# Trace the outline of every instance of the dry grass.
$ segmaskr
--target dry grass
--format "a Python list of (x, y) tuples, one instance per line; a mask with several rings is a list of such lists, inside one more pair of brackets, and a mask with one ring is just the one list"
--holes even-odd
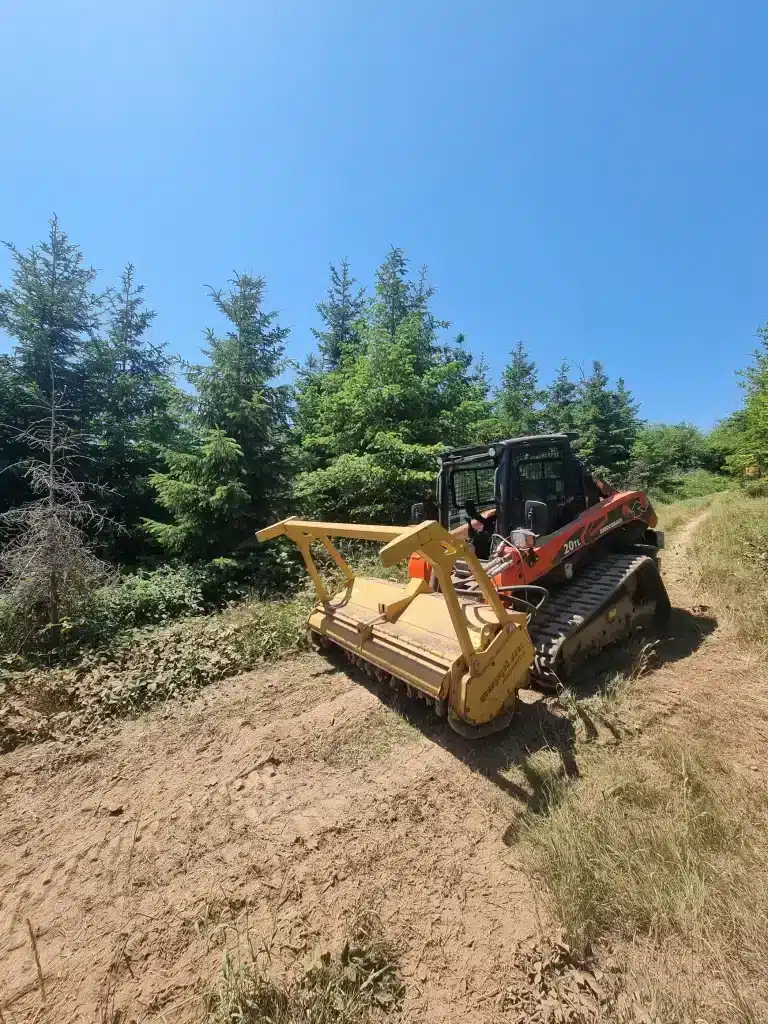
[[(568, 933), (582, 948), (610, 931), (630, 937), (639, 932), (690, 935), (693, 925), (711, 936), (721, 925), (722, 904), (749, 872), (749, 886), (743, 901), (749, 908), (760, 894), (768, 912), (768, 865), (761, 871), (761, 843), (768, 828), (768, 796), (760, 789), (748, 788), (709, 751), (681, 746), (676, 738), (662, 737), (644, 750), (614, 748), (609, 763), (594, 765), (574, 796), (563, 801), (553, 811), (545, 827), (531, 829), (528, 838), (537, 863), (546, 874)], [(761, 895), (753, 885), (762, 874), (765, 886)], [(765, 938), (768, 951), (768, 917)]]
[(695, 497), (668, 504), (654, 505), (659, 519), (659, 527), (664, 530), (667, 539), (671, 537), (697, 513), (710, 505), (716, 496), (711, 494), (705, 496)]
[[(709, 1023), (758, 1021), (768, 1005), (768, 870), (765, 853), (768, 836), (768, 796), (763, 785), (752, 785), (719, 762), (708, 745), (681, 745), (678, 739), (666, 735), (642, 750), (612, 748), (610, 755), (598, 754), (564, 799), (555, 800), (549, 819), (531, 818), (525, 839), (530, 865), (547, 883), (555, 910), (571, 941), (583, 952), (597, 942), (619, 942), (630, 966), (646, 978), (645, 1005), (652, 1000), (665, 1007), (665, 1020), (693, 1021), (701, 1011)], [(673, 970), (664, 976), (652, 969), (670, 950), (675, 950)], [(756, 1010), (751, 1017), (733, 1005), (733, 990), (739, 991)], [(693, 977), (686, 998), (679, 989), (684, 963)], [(631, 947), (644, 946), (644, 956), (638, 959)]]
[[(588, 747), (580, 750), (581, 779), (551, 789), (547, 814), (529, 815), (523, 829), (524, 846), (531, 869), (547, 883), (553, 910), (579, 951), (597, 950), (597, 961), (610, 965), (619, 994), (615, 1016), (618, 1021), (657, 1021), (697, 1024), (755, 1024), (768, 1021), (768, 793), (763, 776), (765, 673), (750, 653), (768, 641), (768, 501), (730, 493), (714, 497), (712, 512), (696, 532), (691, 549), (691, 561), (706, 599), (711, 601), (722, 626), (706, 664), (729, 666), (734, 673), (750, 663), (758, 667), (730, 693), (726, 688), (705, 705), (708, 686), (693, 687), (690, 700), (674, 721), (658, 715), (653, 730), (609, 748)], [(636, 710), (649, 682), (626, 680), (618, 687), (612, 704), (619, 714)], [(665, 529), (680, 527), (702, 506), (701, 500), (661, 509)], [(710, 679), (721, 690), (723, 677), (716, 673)]]
[(362, 721), (357, 717), (334, 725), (330, 731), (320, 736), (312, 746), (312, 755), (332, 767), (354, 769), (366, 767), (386, 757), (395, 750), (419, 739), (421, 734), (404, 716), (387, 707), (383, 706), (369, 712)]
[(721, 624), (741, 640), (768, 646), (768, 498), (752, 498), (732, 492), (718, 497), (712, 507), (711, 514), (697, 532), (691, 551), (697, 571), (700, 588), (718, 608)]
[(203, 1024), (366, 1024), (386, 1019), (399, 1011), (404, 991), (399, 977), (396, 950), (384, 939), (379, 920), (373, 913), (362, 913), (355, 918), (347, 941), (337, 957), (325, 952), (285, 980), (276, 978), (261, 966), (258, 954), (251, 950), (248, 958), (240, 959), (226, 951), (219, 980), (204, 996)]

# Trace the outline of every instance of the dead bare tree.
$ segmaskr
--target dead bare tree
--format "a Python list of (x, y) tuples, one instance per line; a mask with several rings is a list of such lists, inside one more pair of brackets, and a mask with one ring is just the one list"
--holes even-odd
[(25, 476), (35, 497), (25, 504), (0, 514), (0, 527), (10, 538), (0, 553), (0, 591), (22, 640), (46, 630), (53, 642), (56, 638), (63, 620), (84, 610), (96, 587), (110, 578), (111, 570), (93, 551), (88, 535), (99, 531), (109, 520), (87, 496), (90, 490), (97, 493), (105, 489), (80, 479), (75, 470), (85, 461), (85, 436), (70, 425), (74, 410), (67, 406), (65, 392), (57, 390), (54, 368), (50, 362), (50, 394), (29, 407), (44, 414), (23, 430), (14, 430), (14, 438), (30, 449), (30, 455), (11, 466)]

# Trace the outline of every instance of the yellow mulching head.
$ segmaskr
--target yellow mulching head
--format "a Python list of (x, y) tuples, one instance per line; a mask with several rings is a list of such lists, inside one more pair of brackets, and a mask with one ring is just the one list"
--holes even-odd
[[(318, 595), (307, 624), (323, 647), (334, 643), (345, 650), (350, 658), (383, 681), (404, 685), (433, 704), (458, 732), (473, 738), (505, 727), (512, 717), (517, 689), (526, 685), (535, 652), (527, 631), (527, 614), (505, 608), (472, 548), (432, 520), (412, 527), (324, 523), (290, 518), (257, 532), (259, 542), (285, 535), (299, 547)], [(385, 568), (407, 559), (418, 551), (432, 567), (441, 591), (434, 593), (423, 579), (413, 579), (407, 584), (356, 576), (331, 541), (332, 536), (383, 543), (380, 559)], [(344, 588), (330, 596), (311, 554), (312, 543), (320, 542), (347, 579)], [(450, 578), (456, 560), (462, 560), (474, 576), (479, 592), (470, 596), (457, 593)]]

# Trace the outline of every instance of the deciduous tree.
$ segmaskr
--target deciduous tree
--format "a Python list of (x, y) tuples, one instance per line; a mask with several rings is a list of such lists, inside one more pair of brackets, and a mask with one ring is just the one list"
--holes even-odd
[(765, 476), (768, 472), (768, 321), (758, 332), (760, 346), (754, 351), (752, 363), (740, 373), (742, 387), (745, 393), (743, 413), (738, 422), (739, 430), (735, 438), (735, 449), (727, 458), (727, 465), (734, 472), (742, 476)]

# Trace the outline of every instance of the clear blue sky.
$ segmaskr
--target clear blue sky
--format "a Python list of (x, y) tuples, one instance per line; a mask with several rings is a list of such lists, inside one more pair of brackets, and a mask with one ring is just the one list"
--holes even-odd
[[(357, 276), (367, 281), (391, 243), (405, 247), (414, 264), (427, 263), (439, 291), (436, 307), (498, 371), (511, 344), (522, 338), (547, 376), (564, 355), (579, 364), (601, 357), (612, 376), (623, 373), (649, 419), (684, 419), (708, 426), (740, 402), (733, 371), (748, 360), (756, 326), (768, 317), (768, 220), (765, 41), (768, 37), (768, 5), (754, 0), (718, 3), (707, 0), (477, 0), (387, 0), (130, 0), (0, 0), (0, 236), (25, 247), (42, 236), (52, 210), (108, 283), (132, 260), (158, 314), (154, 337), (192, 359), (213, 316), (203, 285), (224, 283), (234, 268), (267, 276), (270, 302), (293, 329), (288, 353), (299, 359), (309, 348), (329, 262), (347, 255)], [(8, 282), (8, 258), (1, 256), (0, 281)]]

